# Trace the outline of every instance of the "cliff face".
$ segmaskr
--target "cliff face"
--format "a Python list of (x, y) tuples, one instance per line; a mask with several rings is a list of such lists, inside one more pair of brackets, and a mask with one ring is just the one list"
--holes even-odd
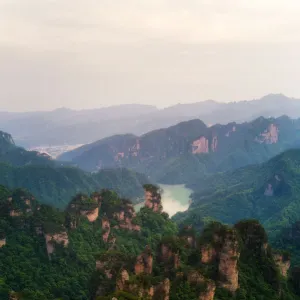
[(238, 242), (230, 237), (226, 237), (223, 246), (219, 255), (219, 268), (218, 266), (220, 277), (220, 285), (224, 288), (234, 293), (239, 287), (238, 280), (238, 274), (239, 276), (238, 267), (238, 261), (240, 254), (238, 247)]
[(55, 244), (61, 244), (65, 247), (67, 247), (69, 243), (68, 235), (67, 232), (59, 232), (61, 233), (49, 234), (45, 234), (45, 236), (47, 251), (48, 255), (52, 254), (54, 252), (55, 248)]
[(104, 218), (102, 220), (102, 227), (103, 233), (102, 237), (104, 242), (107, 243), (108, 241), (109, 236), (110, 232), (110, 223), (108, 219)]
[(217, 255), (215, 248), (214, 248), (210, 245), (204, 245), (202, 246), (201, 247), (201, 262), (205, 264), (211, 263), (216, 257), (216, 253)]
[(6, 238), (2, 238), (4, 239), (0, 239), (0, 248), (1, 248), (6, 245)]
[(270, 144), (274, 144), (278, 142), (278, 137), (279, 131), (278, 127), (274, 124), (270, 124), (266, 130), (260, 134), (260, 135), (256, 140), (260, 143)]
[(151, 251), (149, 247), (146, 247), (145, 251), (140, 255), (137, 258), (134, 269), (135, 269), (135, 274), (138, 275), (143, 273), (151, 275), (150, 274), (152, 273), (153, 263), (153, 256)]
[(280, 271), (280, 272), (282, 276), (287, 277), (289, 269), (290, 269), (291, 262), (289, 258), (285, 258), (284, 255), (280, 254), (274, 254), (273, 257), (276, 265)]
[(145, 185), (144, 188), (145, 195), (144, 193), (145, 200), (145, 206), (154, 211), (154, 212), (161, 213), (163, 208), (161, 202), (161, 196), (158, 190), (158, 188), (152, 185)]
[(163, 263), (167, 265), (169, 265), (176, 269), (178, 269), (178, 268), (180, 264), (180, 260), (179, 253), (174, 252), (168, 245), (164, 244), (162, 244), (161, 247), (161, 251), (160, 258)]

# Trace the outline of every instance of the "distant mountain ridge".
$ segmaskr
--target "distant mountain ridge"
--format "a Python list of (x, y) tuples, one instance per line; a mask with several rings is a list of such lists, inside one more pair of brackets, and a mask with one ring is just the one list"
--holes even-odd
[(153, 180), (157, 182), (173, 184), (190, 183), (196, 178), (201, 179), (203, 175), (235, 169), (246, 165), (263, 162), (285, 150), (295, 147), (300, 138), (300, 118), (296, 121), (284, 116), (279, 118), (265, 118), (261, 117), (249, 123), (238, 124), (234, 122), (226, 125), (216, 125), (209, 127), (199, 120), (194, 120), (183, 122), (168, 128), (153, 131), (139, 137), (132, 135), (125, 135), (113, 136), (79, 148), (61, 155), (59, 159), (71, 162), (75, 165), (87, 171), (94, 171), (101, 168), (124, 167), (146, 174)]
[(18, 144), (28, 147), (50, 145), (59, 145), (68, 144), (70, 145), (90, 143), (97, 140), (117, 134), (125, 134), (130, 133), (136, 135), (141, 135), (153, 130), (169, 127), (178, 123), (194, 119), (200, 119), (209, 125), (220, 123), (225, 124), (232, 122), (239, 123), (252, 120), (261, 116), (274, 118), (284, 115), (294, 118), (300, 117), (300, 100), (289, 98), (281, 94), (271, 94), (256, 100), (223, 103), (210, 100), (195, 103), (183, 104), (179, 104), (162, 109), (158, 109), (154, 106), (137, 104), (114, 106), (105, 108), (77, 111), (69, 109), (63, 108), (48, 112), (36, 112), (16, 113), (0, 112), (0, 128), (5, 131), (11, 133), (15, 138)]

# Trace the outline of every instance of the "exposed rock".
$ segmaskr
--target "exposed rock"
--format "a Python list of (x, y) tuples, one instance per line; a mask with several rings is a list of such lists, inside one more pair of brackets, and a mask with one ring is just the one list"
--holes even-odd
[(153, 300), (157, 299), (168, 300), (169, 300), (170, 296), (170, 280), (167, 278), (160, 284), (156, 287), (155, 286), (154, 291)]
[(98, 217), (99, 213), (99, 207), (96, 208), (90, 211), (80, 211), (81, 215), (85, 215), (88, 219), (90, 222), (94, 222)]
[(284, 258), (284, 256), (280, 254), (274, 254), (273, 257), (276, 265), (279, 269), (282, 276), (287, 277), (287, 276), (291, 263), (289, 258)]
[(216, 250), (210, 245), (205, 245), (201, 246), (201, 262), (205, 264), (211, 263), (216, 257)]
[(192, 147), (192, 153), (195, 154), (204, 153), (208, 153), (209, 151), (209, 146), (208, 139), (207, 139), (203, 136), (198, 139), (194, 141), (193, 140)]
[(219, 254), (219, 273), (221, 281), (220, 280), (220, 285), (224, 288), (228, 290), (233, 293), (237, 290), (239, 286), (238, 281), (238, 261), (240, 254), (238, 250), (238, 242), (234, 236), (226, 236), (220, 253)]
[(11, 210), (10, 212), (10, 216), (13, 217), (17, 217), (22, 215), (22, 212), (20, 211), (15, 210)]
[(2, 238), (4, 239), (0, 239), (0, 248), (1, 248), (6, 245), (6, 238)]
[(120, 274), (119, 278), (117, 279), (116, 288), (118, 290), (124, 291), (126, 288), (128, 284), (129, 279), (129, 275), (127, 270), (123, 269)]
[(143, 273), (151, 275), (150, 274), (152, 273), (153, 261), (153, 256), (150, 248), (147, 246), (144, 252), (140, 255), (137, 258), (134, 269), (135, 269), (135, 274), (138, 275)]
[(108, 238), (110, 233), (110, 223), (108, 219), (104, 218), (102, 220), (102, 230), (104, 231), (102, 237), (104, 242), (106, 243), (108, 242)]
[(200, 293), (199, 300), (213, 300), (215, 295), (216, 286), (214, 282), (212, 281), (208, 281), (207, 280), (206, 285), (207, 283), (206, 290)]
[(218, 151), (217, 150), (218, 140), (217, 136), (213, 136), (212, 142), (211, 145), (211, 150), (214, 152)]
[(260, 143), (271, 144), (277, 143), (278, 141), (278, 133), (279, 131), (276, 125), (272, 124), (270, 124), (268, 128), (262, 133), (260, 135), (257, 139), (256, 137), (256, 141)]
[(117, 162), (124, 158), (125, 157), (125, 153), (124, 152), (120, 152), (116, 154), (115, 157), (115, 161)]
[(272, 184), (269, 183), (266, 188), (264, 194), (266, 196), (273, 196), (274, 192), (273, 189)]
[(145, 189), (145, 206), (154, 211), (154, 212), (161, 213), (163, 208), (161, 204), (161, 196), (159, 192), (153, 188), (153, 190), (151, 190)]
[(60, 244), (61, 244), (65, 247), (67, 247), (69, 243), (68, 235), (67, 232), (60, 232), (62, 233), (49, 234), (45, 234), (45, 236), (47, 251), (48, 255), (52, 254), (54, 252), (55, 248), (55, 243)]
[(161, 246), (161, 260), (166, 264), (171, 264), (173, 268), (177, 269), (178, 268), (180, 264), (180, 260), (179, 253), (174, 253), (167, 245), (163, 244)]

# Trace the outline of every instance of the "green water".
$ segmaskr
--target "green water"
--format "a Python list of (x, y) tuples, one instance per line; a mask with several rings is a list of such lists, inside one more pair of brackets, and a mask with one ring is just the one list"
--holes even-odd
[[(159, 184), (160, 187), (163, 191), (162, 195), (162, 199), (163, 211), (167, 212), (170, 216), (172, 216), (178, 212), (186, 211), (187, 210), (189, 206), (190, 196), (192, 192), (193, 191), (187, 188), (183, 185), (171, 185)], [(135, 206), (136, 211), (138, 211), (144, 204), (145, 203), (140, 203)]]

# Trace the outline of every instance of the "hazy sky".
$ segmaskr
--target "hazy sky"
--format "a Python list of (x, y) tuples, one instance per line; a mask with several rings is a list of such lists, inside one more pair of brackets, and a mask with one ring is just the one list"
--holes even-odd
[(90, 108), (125, 103), (144, 103), (165, 106), (177, 103), (192, 102), (208, 99), (224, 100), (237, 100), (257, 98), (268, 93), (281, 93), (300, 98), (300, 0), (115, 0), (0, 0), (0, 110), (17, 110), (52, 109), (57, 107)]

